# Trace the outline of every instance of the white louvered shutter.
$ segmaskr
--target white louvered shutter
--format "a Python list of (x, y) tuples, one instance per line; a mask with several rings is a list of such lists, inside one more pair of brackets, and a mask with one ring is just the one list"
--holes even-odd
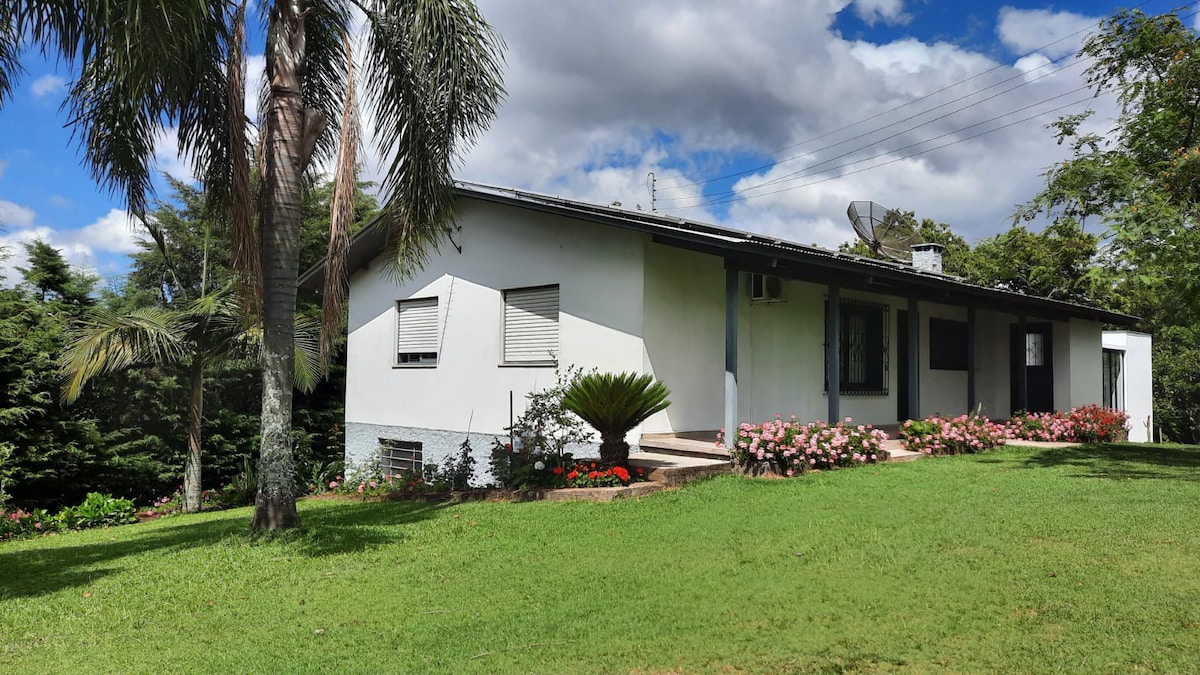
[(504, 329), (504, 361), (508, 363), (533, 362), (548, 362), (556, 360), (558, 351), (559, 287), (555, 285), (535, 288), (510, 290), (505, 292)]
[(397, 306), (397, 362), (403, 362), (402, 354), (435, 354), (438, 350), (438, 301), (437, 297), (398, 301)]

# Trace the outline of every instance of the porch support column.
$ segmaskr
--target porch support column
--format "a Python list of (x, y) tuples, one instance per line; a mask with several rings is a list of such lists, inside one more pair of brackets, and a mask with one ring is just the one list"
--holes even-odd
[(968, 413), (973, 413), (977, 405), (975, 364), (976, 316), (976, 311), (974, 307), (968, 307), (967, 312), (966, 339), (967, 393)]
[(908, 353), (903, 357), (907, 359), (908, 367), (908, 419), (920, 419), (919, 383), (920, 323), (918, 301), (916, 297), (910, 296), (907, 303), (908, 325)]
[(1027, 382), (1028, 354), (1028, 329), (1026, 316), (1022, 313), (1018, 318), (1018, 334), (1016, 338), (1018, 343), (1014, 348), (1018, 366), (1016, 370), (1017, 410), (1028, 410), (1028, 386)]
[(739, 294), (739, 271), (731, 261), (726, 260), (725, 307), (725, 363), (724, 386), (724, 418), (725, 442), (727, 447), (736, 440), (736, 431), (738, 423), (737, 374), (737, 356), (738, 318), (737, 313)]
[(840, 287), (831, 284), (828, 288), (828, 303), (826, 325), (826, 351), (825, 358), (827, 377), (828, 421), (834, 423), (841, 419), (840, 406)]

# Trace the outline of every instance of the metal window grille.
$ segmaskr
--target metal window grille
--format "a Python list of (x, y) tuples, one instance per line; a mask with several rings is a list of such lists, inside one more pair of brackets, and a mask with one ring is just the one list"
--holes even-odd
[(423, 469), (423, 446), (421, 442), (384, 438), (380, 438), (380, 469), (386, 473), (399, 473), (405, 471), (420, 473)]

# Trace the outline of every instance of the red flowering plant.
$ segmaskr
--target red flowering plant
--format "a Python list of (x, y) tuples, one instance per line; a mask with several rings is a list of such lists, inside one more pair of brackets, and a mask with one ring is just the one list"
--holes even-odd
[(1014, 440), (1053, 441), (1090, 443), (1124, 440), (1128, 431), (1128, 414), (1121, 410), (1090, 404), (1066, 412), (1044, 413), (1017, 413), (1006, 426), (1007, 437)]
[(618, 487), (648, 480), (645, 470), (640, 467), (627, 468), (622, 466), (606, 467), (594, 461), (582, 461), (574, 464), (564, 475), (567, 487)]
[(952, 419), (948, 419), (938, 416), (932, 416), (923, 420), (907, 420), (901, 428), (900, 433), (908, 450), (933, 455), (964, 454), (987, 451), (1003, 443), (1006, 437), (1006, 431), (1004, 426), (989, 421), (986, 417), (979, 415), (961, 415)]
[(888, 459), (884, 444), (888, 437), (886, 433), (869, 425), (855, 425), (850, 417), (833, 424), (822, 421), (800, 424), (794, 416), (787, 422), (779, 418), (756, 425), (745, 423), (739, 426), (733, 444), (726, 446), (723, 432), (718, 438), (718, 446), (727, 448), (735, 465), (749, 473), (775, 472), (779, 475), (793, 476), (812, 471), (864, 465)]

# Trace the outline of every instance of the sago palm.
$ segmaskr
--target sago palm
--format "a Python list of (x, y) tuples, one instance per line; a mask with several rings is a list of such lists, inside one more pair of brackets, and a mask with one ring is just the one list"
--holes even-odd
[(627, 433), (652, 415), (665, 409), (670, 405), (668, 388), (649, 375), (628, 372), (619, 374), (605, 373), (590, 373), (579, 378), (567, 389), (563, 401), (564, 406), (594, 427), (601, 437), (600, 455), (603, 462), (609, 466), (628, 465), (629, 446), (625, 439)]
[[(246, 0), (6, 0), (0, 4), (0, 105), (9, 93), (18, 70), (19, 40), (27, 40), (78, 68), (66, 102), (87, 165), (101, 184), (122, 194), (134, 215), (144, 214), (156, 139), (169, 127), (176, 129), (180, 154), (191, 161), (194, 174), (233, 224), (235, 259), (253, 308), (261, 308), (264, 354), (259, 485), (252, 526), (264, 529), (298, 526), (293, 479), (291, 437), (293, 330), (300, 234), (300, 204), (304, 173), (332, 171), (334, 184), (326, 280), (323, 354), (328, 358), (348, 287), (344, 263), (353, 211), (360, 136), (358, 117), (359, 84), (386, 173), (381, 182), (382, 221), (389, 226), (388, 251), (394, 272), (407, 275), (423, 262), (427, 248), (440, 242), (452, 219), (451, 167), (456, 151), (490, 124), (503, 93), (500, 74), (502, 42), (469, 0), (280, 0), (260, 2), (248, 13)], [(244, 114), (246, 35), (263, 35), (265, 71), (256, 131)], [(259, 164), (259, 194), (252, 194), (251, 162)], [(252, 158), (249, 139), (256, 138), (261, 154)], [(362, 36), (349, 34), (359, 24)]]
[[(231, 285), (186, 304), (182, 309), (144, 308), (121, 314), (98, 308), (90, 310), (67, 334), (68, 341), (59, 361), (63, 376), (61, 395), (63, 402), (71, 403), (79, 397), (88, 381), (99, 375), (141, 366), (186, 365), (186, 380), (189, 391), (188, 438), (184, 469), (184, 511), (197, 512), (201, 505), (201, 479), (203, 400), (206, 368), (228, 361), (261, 358), (261, 329), (244, 325), (245, 318)], [(294, 378), (301, 389), (310, 390), (316, 385), (318, 368), (317, 325), (298, 317)]]

